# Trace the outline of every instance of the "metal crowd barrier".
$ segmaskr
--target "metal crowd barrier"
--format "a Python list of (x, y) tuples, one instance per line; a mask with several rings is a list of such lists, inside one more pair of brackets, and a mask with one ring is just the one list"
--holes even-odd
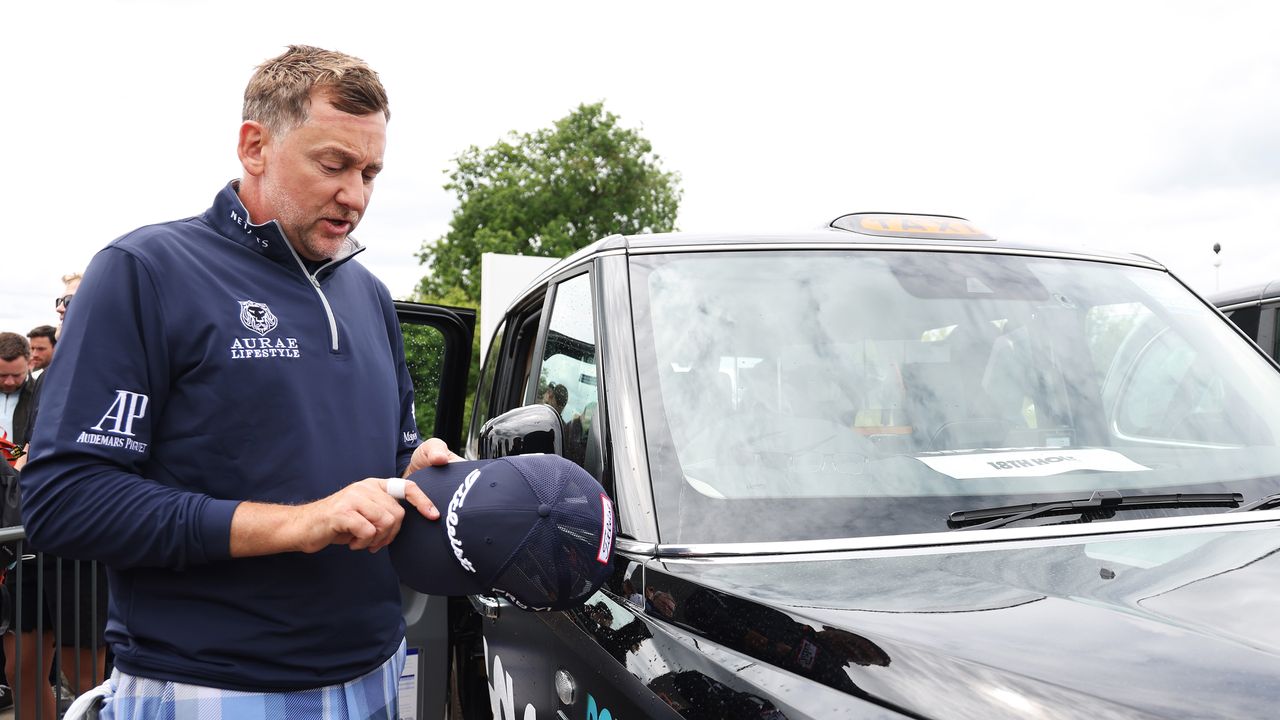
[[(27, 603), (20, 603), (16, 593), (35, 572), (35, 596), (49, 600), (35, 604), (36, 669), (45, 665), (45, 604), (53, 616), (53, 708), (42, 693), (27, 694), (38, 687), (22, 663), (9, 660), (15, 671), (6, 677), (14, 703), (13, 708), (0, 708), (0, 720), (11, 718), (18, 720), (60, 718), (74, 697), (101, 683), (111, 671), (109, 654), (101, 674), (96, 667), (82, 668), (80, 650), (88, 649), (92, 658), (105, 648), (96, 631), (107, 613), (106, 603), (98, 604), (98, 594), (105, 594), (105, 579), (100, 579), (98, 563), (52, 557), (47, 563), (43, 555), (28, 549), (23, 526), (0, 528), (0, 547), (13, 546), (17, 558), (26, 558), (9, 566), (0, 603), (0, 624), (4, 624), (16, 658), (21, 658), (25, 643), (31, 641), (16, 629), (23, 627)], [(448, 673), (447, 598), (425, 596), (402, 587), (409, 653), (408, 665), (401, 679), (401, 713), (423, 719), (445, 717), (446, 680)], [(89, 624), (95, 631), (82, 638), (80, 621), (68, 631), (62, 627), (64, 564), (70, 564), (74, 572), (72, 617), (80, 620), (83, 568), (89, 569)], [(61, 679), (65, 677), (67, 694), (62, 693)], [(88, 675), (86, 683), (79, 682), (83, 674)], [(45, 593), (50, 582), (54, 592)]]
[[(42, 553), (32, 552), (26, 547), (24, 527), (0, 527), (0, 546), (12, 546), (19, 561), (8, 566), (0, 622), (6, 626), (5, 651), (12, 647), (15, 658), (6, 658), (6, 664), (14, 670), (6, 674), (13, 701), (12, 710), (0, 710), (0, 717), (12, 717), (17, 719), (61, 717), (73, 698), (105, 680), (95, 663), (89, 668), (82, 667), (81, 650), (89, 650), (93, 659), (105, 648), (96, 631), (105, 615), (106, 607), (98, 603), (100, 575), (97, 563), (53, 557), (48, 562)], [(25, 696), (39, 685), (30, 679), (31, 668), (24, 668), (22, 661), (24, 644), (36, 639), (35, 668), (43, 668), (46, 660), (46, 605), (52, 614), (53, 652), (52, 682), (46, 677), (43, 681), (51, 684), (54, 708), (50, 708), (44, 693), (36, 692), (34, 698)], [(64, 564), (70, 565), (73, 572), (72, 607), (64, 608)], [(32, 580), (28, 575), (35, 572), (34, 597), (46, 600), (39, 602), (21, 602), (17, 594)], [(35, 619), (33, 633), (18, 632), (25, 623), (24, 613), (30, 613), (29, 605), (34, 605)], [(83, 637), (80, 619), (83, 609), (89, 612), (90, 637)], [(70, 609), (74, 627), (68, 631), (61, 626), (65, 609)], [(88, 588), (81, 586), (83, 569), (88, 569)], [(89, 591), (87, 608), (80, 604), (85, 588)], [(54, 571), (47, 572), (46, 565)]]

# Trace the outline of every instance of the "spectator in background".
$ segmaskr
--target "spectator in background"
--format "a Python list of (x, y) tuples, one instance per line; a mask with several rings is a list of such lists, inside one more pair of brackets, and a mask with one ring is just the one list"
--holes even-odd
[[(52, 683), (59, 676), (54, 670), (55, 646), (62, 645), (63, 668), (70, 693), (86, 690), (100, 682), (105, 672), (106, 648), (104, 637), (107, 601), (107, 583), (104, 568), (44, 554), (39, 564), (43, 569), (43, 583), (34, 557), (25, 560), (20, 585), (16, 570), (5, 575), (5, 584), (12, 599), (10, 622), (11, 632), (5, 635), (3, 645), (6, 677), (14, 680), (21, 674), (21, 719), (52, 720), (60, 708)], [(39, 367), (43, 370), (51, 359), (65, 313), (81, 281), (81, 273), (70, 273), (62, 277), (64, 294), (55, 300), (55, 309), (60, 316), (59, 327), (41, 326), (30, 331), (32, 367), (36, 367), (37, 346), (42, 340), (48, 349)], [(33, 390), (26, 408), (27, 421), (16, 439), (24, 452), (15, 465), (20, 470), (25, 464), (45, 376), (43, 372), (29, 383)], [(19, 627), (17, 608), (21, 604), (22, 623)], [(37, 614), (42, 618), (37, 627)]]
[(43, 370), (51, 361), (56, 343), (56, 328), (49, 325), (41, 325), (28, 332), (27, 337), (29, 341), (31, 355), (30, 362), (31, 376), (37, 380), (43, 374)]
[[(0, 334), (0, 456), (0, 463), (4, 463), (6, 474), (14, 474), (24, 461), (25, 438), (29, 435), (34, 405), (34, 382), (29, 375), (30, 348), (26, 338), (16, 333), (4, 332)], [(12, 704), (12, 693), (4, 692), (0, 697), (0, 703), (7, 707)]]
[(563, 412), (568, 402), (568, 393), (567, 389), (564, 385), (552, 382), (547, 387), (543, 394), (541, 402), (554, 408), (558, 414), (563, 415)]
[(64, 275), (61, 279), (64, 285), (63, 295), (55, 299), (54, 303), (59, 319), (58, 327), (40, 326), (30, 332), (27, 337), (48, 337), (48, 354), (42, 365), (36, 365), (34, 345), (31, 350), (33, 368), (41, 371), (32, 375), (31, 394), (26, 410), (25, 432), (19, 437), (13, 439), (20, 451), (15, 467), (21, 469), (27, 460), (30, 438), (34, 430), (43, 383), (44, 369), (51, 360), (67, 309), (83, 277), (78, 271)]
[(581, 465), (586, 467), (586, 447), (593, 419), (598, 406), (597, 401), (592, 401), (587, 403), (580, 414), (576, 415), (566, 426), (565, 433), (565, 457)]
[(58, 332), (60, 333), (67, 309), (69, 308), (72, 298), (78, 289), (83, 276), (80, 273), (75, 272), (64, 275), (61, 279), (64, 284), (64, 294), (55, 300), (55, 310), (59, 316), (59, 321)]

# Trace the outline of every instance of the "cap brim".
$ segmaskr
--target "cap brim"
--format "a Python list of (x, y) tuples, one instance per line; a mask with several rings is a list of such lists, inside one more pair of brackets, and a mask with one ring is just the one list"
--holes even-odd
[(495, 461), (482, 460), (450, 463), (446, 465), (429, 467), (408, 476), (432, 501), (440, 512), (439, 520), (429, 520), (405, 500), (400, 503), (407, 509), (399, 533), (388, 548), (393, 564), (402, 584), (418, 592), (432, 595), (457, 596), (487, 593), (492, 589), (485, 586), (477, 575), (464, 569), (454, 555), (447, 531), (448, 506), (458, 488), (472, 471)]

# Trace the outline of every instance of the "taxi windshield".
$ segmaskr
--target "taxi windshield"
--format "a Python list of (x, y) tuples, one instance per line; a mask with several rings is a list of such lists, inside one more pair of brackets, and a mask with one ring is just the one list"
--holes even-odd
[[(1239, 492), (1246, 500), (1280, 490), (1280, 374), (1220, 316), (1161, 269), (1083, 259), (942, 251), (761, 251), (636, 255), (630, 261), (644, 427), (662, 542), (683, 544), (815, 539), (948, 531), (947, 518), (954, 511), (1093, 492)], [(1223, 508), (1140, 507), (1116, 516), (1125, 519), (1212, 512)]]

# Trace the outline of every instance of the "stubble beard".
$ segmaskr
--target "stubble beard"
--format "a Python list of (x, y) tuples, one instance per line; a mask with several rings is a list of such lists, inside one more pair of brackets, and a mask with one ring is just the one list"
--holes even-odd
[[(339, 237), (323, 236), (320, 228), (321, 216), (310, 217), (288, 193), (282, 192), (275, 184), (268, 184), (265, 189), (267, 199), (275, 210), (276, 218), (287, 240), (298, 254), (305, 260), (320, 261), (333, 259), (343, 247), (349, 236), (349, 232)], [(348, 213), (338, 213), (344, 217)]]

